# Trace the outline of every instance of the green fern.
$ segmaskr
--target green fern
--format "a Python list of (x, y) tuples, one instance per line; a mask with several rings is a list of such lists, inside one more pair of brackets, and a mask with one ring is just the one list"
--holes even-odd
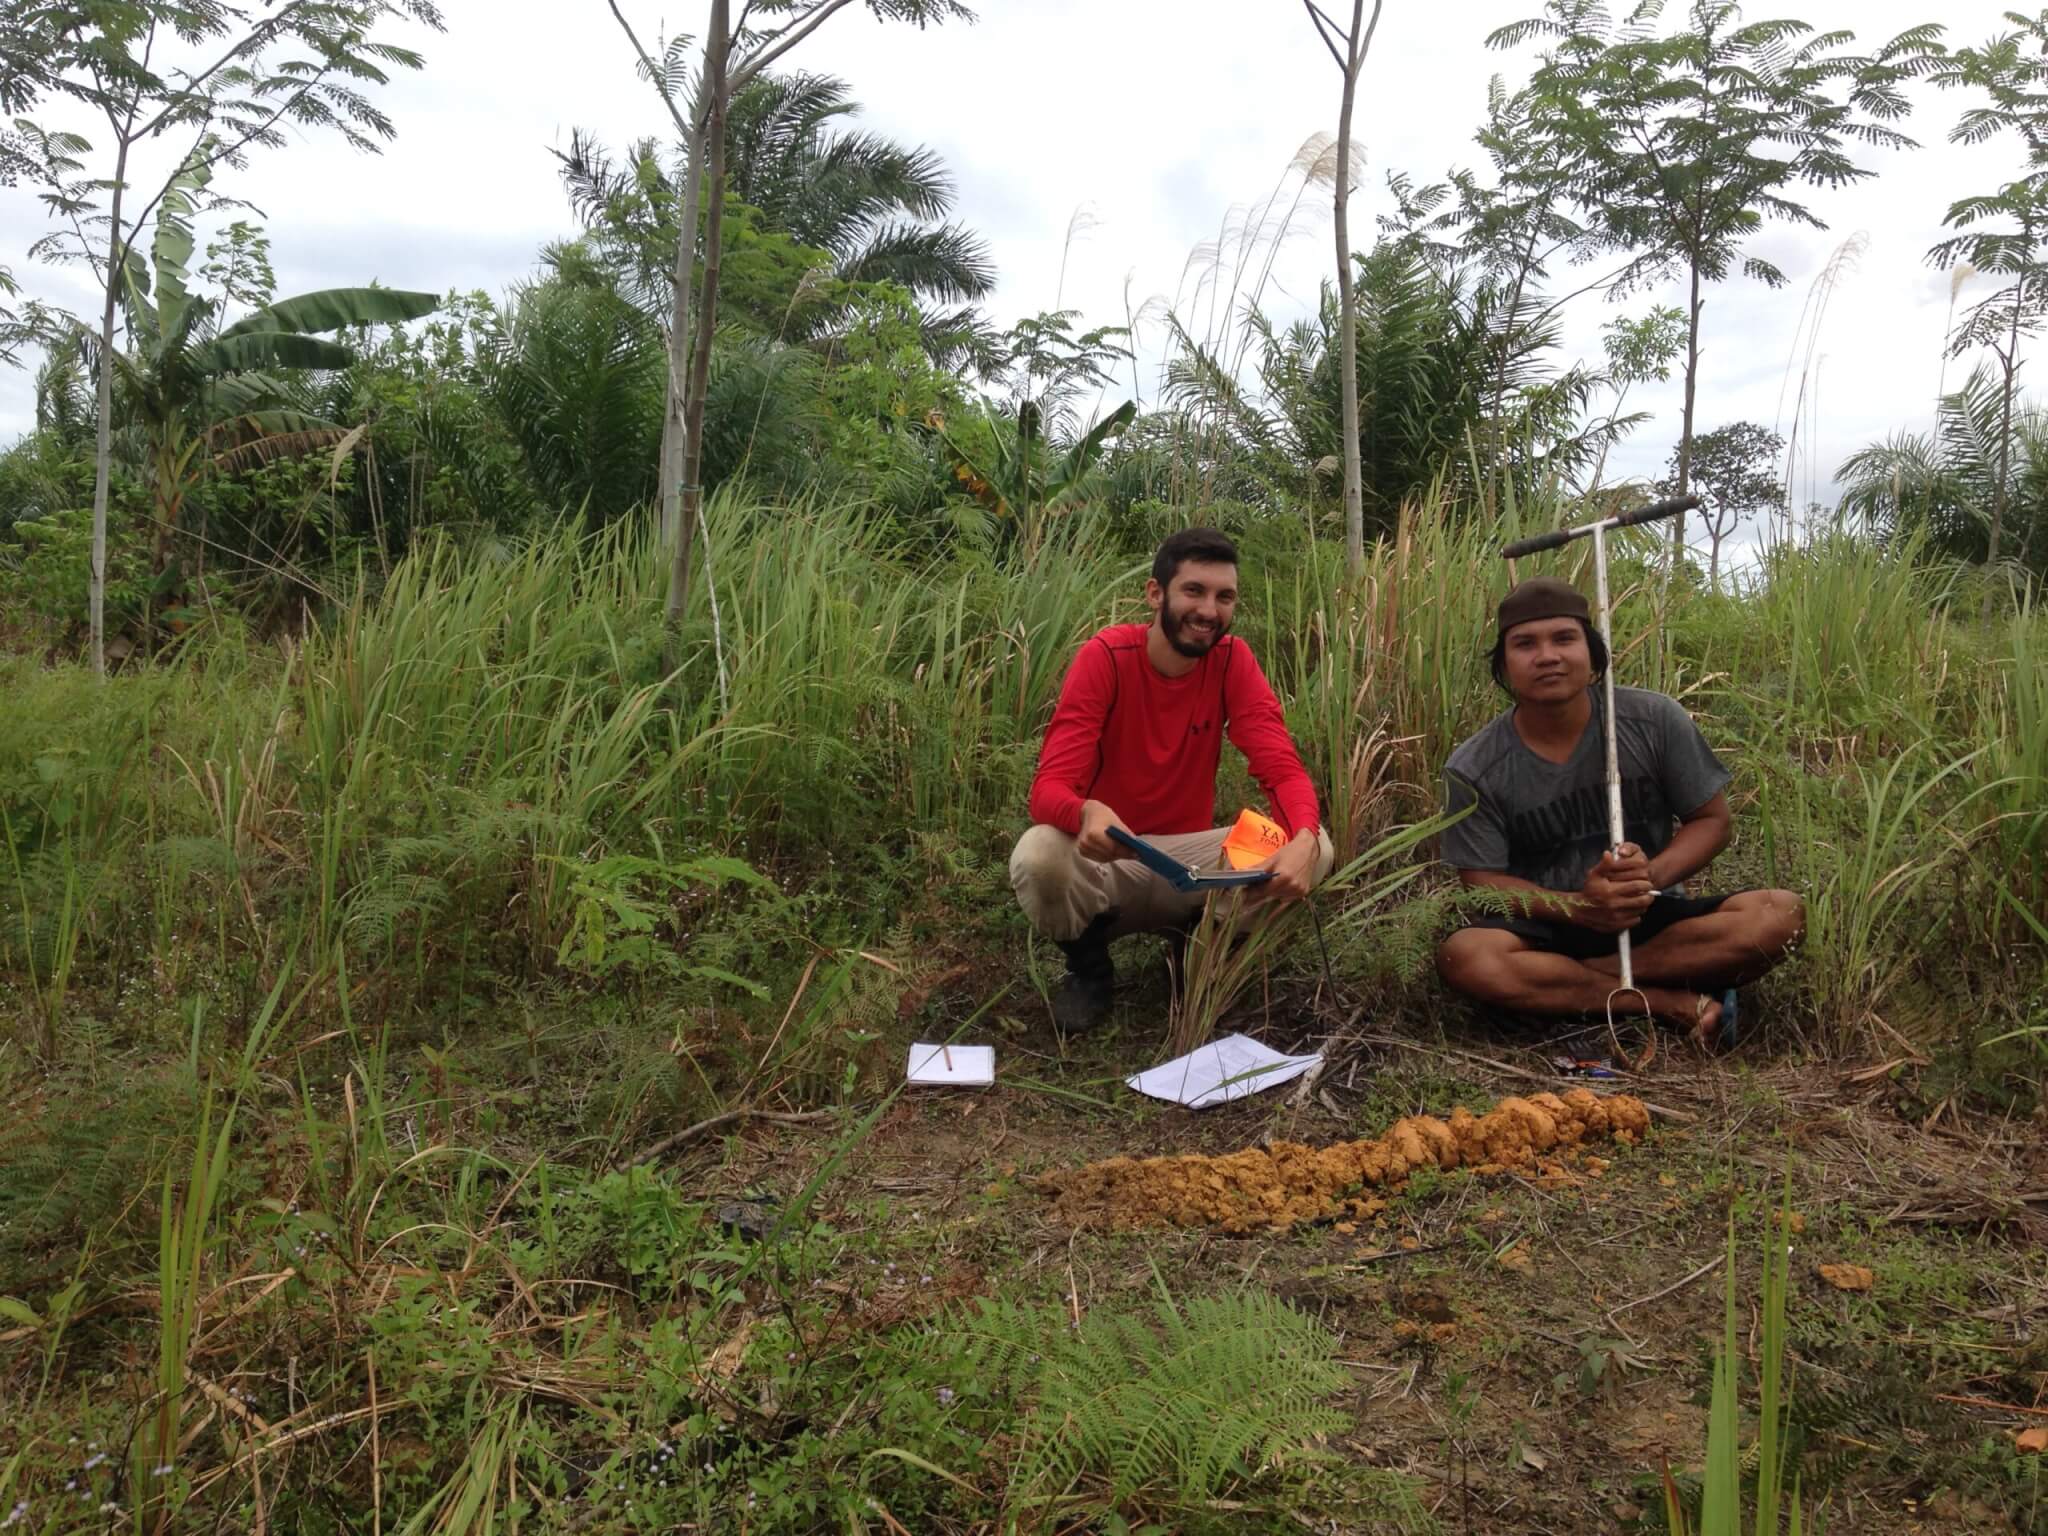
[(142, 1238), (156, 1214), (135, 1192), (146, 1188), (197, 1103), (197, 1083), (183, 1063), (125, 1077), (118, 1091), (96, 1091), (84, 1083), (66, 1084), (48, 1093), (34, 1115), (20, 1117), (0, 1130), (0, 1291), (28, 1289), (70, 1269), (88, 1238), (97, 1250)]
[(345, 926), (354, 935), (387, 947), (395, 944), (401, 931), (426, 932), (449, 904), (451, 893), (447, 882), (429, 870), (451, 867), (457, 845), (451, 839), (436, 837), (396, 837), (369, 853), (366, 872), (344, 900)]
[(1058, 1500), (1088, 1476), (1105, 1480), (1113, 1502), (1147, 1489), (1197, 1501), (1313, 1454), (1314, 1445), (1346, 1424), (1324, 1401), (1347, 1384), (1334, 1360), (1336, 1337), (1312, 1319), (1265, 1293), (1249, 1292), (1175, 1302), (1163, 1287), (1150, 1318), (1098, 1309), (1075, 1326), (1061, 1309), (985, 1299), (944, 1340), (982, 1370), (986, 1389), (1023, 1405), (1026, 1412), (1010, 1491), (1013, 1508)]

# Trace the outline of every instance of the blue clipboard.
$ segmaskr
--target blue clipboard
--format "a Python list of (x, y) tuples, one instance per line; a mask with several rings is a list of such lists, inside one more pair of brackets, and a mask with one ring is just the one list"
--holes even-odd
[(1272, 871), (1267, 869), (1233, 870), (1206, 872), (1179, 862), (1154, 845), (1119, 828), (1113, 827), (1108, 830), (1111, 838), (1128, 848), (1136, 859), (1169, 883), (1176, 891), (1188, 893), (1245, 887), (1262, 883), (1272, 878)]

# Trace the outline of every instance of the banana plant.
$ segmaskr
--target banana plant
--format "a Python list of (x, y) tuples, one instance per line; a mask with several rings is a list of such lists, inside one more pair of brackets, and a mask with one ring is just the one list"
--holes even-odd
[(348, 367), (355, 352), (325, 334), (356, 326), (403, 322), (431, 313), (440, 303), (434, 294), (368, 287), (327, 289), (271, 302), (230, 324), (221, 325), (223, 299), (193, 291), (189, 267), (195, 247), (193, 217), (202, 208), (211, 174), (204, 145), (192, 165), (171, 184), (159, 207), (148, 258), (132, 248), (119, 280), (128, 344), (113, 360), (130, 430), (140, 439), (154, 521), (154, 560), (160, 594), (177, 579), (169, 572), (172, 542), (190, 494), (211, 471), (333, 445), (346, 433), (342, 425), (293, 408), (288, 374)]

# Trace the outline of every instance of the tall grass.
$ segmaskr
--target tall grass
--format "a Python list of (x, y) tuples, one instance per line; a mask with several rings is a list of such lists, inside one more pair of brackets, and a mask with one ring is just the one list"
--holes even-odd
[[(175, 1158), (163, 1175), (157, 1260), (158, 1350), (155, 1405), (134, 1451), (134, 1487), (149, 1491), (143, 1509), (156, 1531), (170, 1530), (175, 1503), (182, 1490), (178, 1477), (187, 1394), (191, 1384), (191, 1357), (200, 1332), (207, 1297), (201, 1286), (202, 1271), (215, 1238), (215, 1212), (227, 1181), (235, 1125), (242, 1098), (272, 1031), (288, 1022), (297, 1002), (286, 1004), (287, 978), (282, 976), (272, 989), (244, 1044), (227, 1107), (215, 1125), (213, 1085), (205, 1091), (192, 1140), (191, 1159), (182, 1188), (177, 1182)], [(195, 1010), (192, 1050), (196, 1057), (202, 1010)]]
[[(2002, 628), (2000, 653), (1980, 675), (1971, 712), (1986, 747), (1974, 781), (1985, 788), (1999, 809), (1996, 843), (2005, 888), (2034, 919), (2034, 932), (2048, 919), (2048, 637), (2038, 594), (2028, 589), (2018, 593)], [(2023, 937), (2029, 929), (2016, 926), (2012, 936)]]
[[(75, 669), (0, 660), (10, 707), (0, 729), (0, 967), (27, 983), (45, 1055), (74, 1007), (139, 971), (172, 996), (199, 977), (230, 979), (252, 1013), (285, 954), (331, 981), (346, 973), (386, 1006), (462, 985), (472, 969), (510, 977), (552, 971), (588, 871), (604, 859), (732, 854), (799, 884), (827, 861), (875, 872), (936, 833), (993, 868), (1018, 829), (1039, 738), (1074, 646), (1098, 624), (1136, 616), (1147, 552), (1118, 546), (1105, 527), (1075, 518), (1006, 566), (974, 550), (906, 555), (866, 510), (821, 502), (774, 507), (723, 494), (712, 501), (725, 681), (719, 686), (707, 605), (699, 603), (674, 675), (664, 672), (657, 608), (663, 554), (642, 529), (554, 533), (517, 545), (431, 544), (299, 639), (272, 646), (228, 639), (100, 686)], [(2042, 919), (2048, 702), (2042, 610), (2025, 594), (2000, 604), (1914, 547), (1889, 552), (1841, 538), (1774, 552), (1739, 598), (1670, 586), (1647, 536), (1615, 543), (1617, 678), (1680, 693), (1735, 768), (1739, 839), (1715, 881), (1798, 885), (1818, 906), (1801, 987), (1815, 1020), (1848, 1032), (1902, 985), (1942, 983), (1957, 931), (2039, 958), (2007, 901), (1953, 902), (1956, 850), (1990, 837), (2019, 908)], [(1552, 505), (1518, 505), (1499, 528), (1431, 501), (1411, 506), (1358, 581), (1345, 580), (1339, 549), (1281, 518), (1246, 526), (1241, 626), (1280, 692), (1345, 859), (1433, 811), (1448, 751), (1505, 703), (1486, 673), (1492, 606), (1508, 582), (1500, 541), (1564, 516)], [(1584, 580), (1582, 549), (1520, 565)]]
[(1958, 674), (1975, 666), (1974, 635), (1956, 624), (1959, 569), (1929, 561), (1919, 540), (1890, 553), (1838, 533), (1804, 546), (1775, 545), (1756, 584), (1713, 631), (1714, 645), (1704, 657), (1744, 699), (1752, 716), (1786, 738), (1842, 755), (1883, 754), (1943, 737), (1966, 739), (1974, 713), (1969, 688), (1957, 688)]

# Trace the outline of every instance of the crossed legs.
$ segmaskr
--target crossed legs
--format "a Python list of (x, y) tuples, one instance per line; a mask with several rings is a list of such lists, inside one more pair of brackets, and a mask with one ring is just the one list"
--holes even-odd
[(1757, 890), (1730, 896), (1714, 912), (1678, 921), (1632, 950), (1632, 971), (1641, 998), (1615, 993), (1619, 977), (1619, 957), (1612, 954), (1583, 960), (1542, 948), (1523, 936), (1502, 928), (1468, 927), (1450, 936), (1438, 950), (1437, 967), (1443, 982), (1454, 990), (1497, 1007), (1543, 1015), (1605, 1011), (1612, 995), (1617, 1009), (1648, 1013), (1666, 1023), (1687, 1029), (1704, 1045), (1717, 1037), (1721, 1015), (1720, 992), (1753, 981), (1773, 968), (1804, 931), (1804, 904), (1793, 891)]

